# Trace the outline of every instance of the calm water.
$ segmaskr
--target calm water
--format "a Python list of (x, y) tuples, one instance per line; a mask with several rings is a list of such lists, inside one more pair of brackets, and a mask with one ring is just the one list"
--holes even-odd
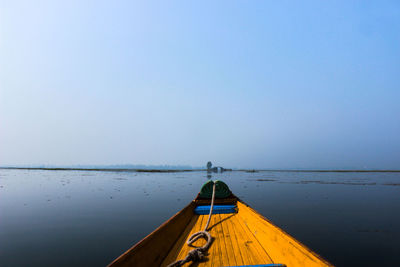
[[(0, 266), (104, 266), (181, 209), (192, 200), (207, 179), (206, 172), (168, 173), (100, 172), (80, 171), (0, 170)], [(328, 260), (338, 266), (400, 266), (400, 173), (324, 173), (290, 172), (227, 172), (213, 175), (212, 179), (221, 179), (229, 185), (233, 192), (265, 216)]]

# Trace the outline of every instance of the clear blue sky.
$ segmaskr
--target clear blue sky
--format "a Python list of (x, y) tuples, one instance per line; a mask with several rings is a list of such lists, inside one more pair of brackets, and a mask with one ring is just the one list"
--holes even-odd
[(272, 168), (400, 168), (400, 1), (100, 1), (0, 1), (0, 165), (29, 164), (139, 164), (204, 165), (208, 160), (227, 167)]

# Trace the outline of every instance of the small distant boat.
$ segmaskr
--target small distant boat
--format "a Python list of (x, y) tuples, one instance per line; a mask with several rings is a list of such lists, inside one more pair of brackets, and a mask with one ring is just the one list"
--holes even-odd
[[(231, 193), (227, 185), (221, 181), (209, 181), (203, 185), (199, 194), (193, 201), (150, 234), (112, 262), (108, 267), (131, 266), (257, 266), (285, 266), (289, 267), (298, 266), (334, 266), (268, 220)], [(188, 245), (187, 241), (189, 237), (200, 230), (200, 239), (192, 238), (192, 244)], [(207, 243), (207, 235), (212, 237)], [(203, 234), (202, 230), (208, 232)], [(210, 209), (212, 212), (210, 219)]]

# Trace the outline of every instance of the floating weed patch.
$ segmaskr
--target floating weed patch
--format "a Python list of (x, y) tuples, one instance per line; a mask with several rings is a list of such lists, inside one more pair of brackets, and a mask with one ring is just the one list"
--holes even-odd
[(293, 182), (291, 183), (298, 184), (323, 184), (346, 185), (375, 185), (378, 184), (374, 182), (370, 183), (366, 183), (348, 182), (342, 182), (318, 181), (319, 180), (315, 181), (306, 180), (304, 181), (297, 182)]
[(262, 182), (267, 182), (278, 181), (275, 179), (269, 179), (259, 178), (257, 179), (247, 179), (247, 181), (251, 181)]

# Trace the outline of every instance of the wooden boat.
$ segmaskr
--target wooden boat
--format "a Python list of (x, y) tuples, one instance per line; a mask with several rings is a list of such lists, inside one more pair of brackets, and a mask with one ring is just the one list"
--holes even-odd
[[(204, 259), (199, 262), (192, 262), (186, 263), (182, 266), (305, 266), (311, 267), (316, 266), (333, 266), (308, 248), (258, 213), (230, 192), (229, 188), (221, 181), (216, 181), (214, 189), (216, 197), (208, 230), (213, 239)], [(209, 181), (202, 188), (199, 194), (192, 202), (150, 234), (112, 262), (108, 267), (131, 266), (167, 266), (176, 261), (184, 259), (192, 248), (203, 246), (207, 241), (203, 239), (199, 239), (190, 246), (186, 245), (186, 240), (194, 233), (203, 229), (207, 221), (212, 200), (210, 190), (215, 182)]]

